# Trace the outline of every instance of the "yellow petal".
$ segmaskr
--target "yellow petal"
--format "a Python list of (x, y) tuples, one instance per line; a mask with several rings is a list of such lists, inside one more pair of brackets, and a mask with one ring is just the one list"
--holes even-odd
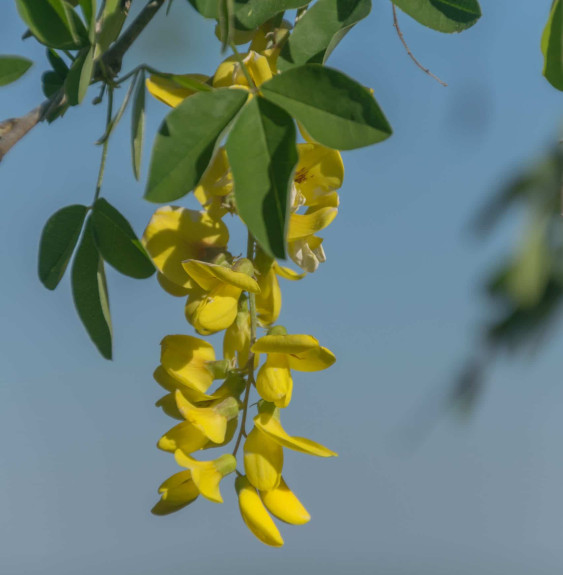
[(173, 393), (169, 393), (159, 399), (155, 404), (156, 407), (162, 408), (163, 412), (170, 417), (183, 421), (184, 418), (177, 408), (175, 397)]
[[(151, 75), (146, 81), (146, 86), (149, 93), (157, 99), (172, 107), (176, 107), (186, 98), (197, 92), (197, 90), (185, 87), (175, 81), (171, 78), (166, 78), (161, 76)], [(206, 83), (209, 77), (199, 74), (186, 74), (184, 75), (179, 75), (178, 78), (184, 78), (188, 80), (192, 80), (199, 83)]]
[(321, 445), (309, 439), (295, 436), (290, 436), (282, 427), (277, 415), (277, 411), (271, 412), (263, 411), (254, 418), (255, 426), (261, 431), (266, 434), (272, 439), (284, 447), (307, 454), (322, 457), (327, 457), (336, 456), (336, 453)]
[[(229, 87), (234, 86), (248, 88), (248, 81), (238, 61), (238, 56), (231, 56), (221, 63), (217, 69), (213, 78), (213, 87)], [(265, 57), (251, 51), (243, 57), (243, 59), (246, 67), (255, 85), (259, 86), (264, 82), (272, 78), (272, 72), (268, 61)]]
[(233, 270), (225, 266), (194, 260), (189, 260), (182, 263), (184, 269), (193, 280), (203, 289), (208, 291), (220, 283), (228, 284), (252, 293), (259, 293), (260, 289), (256, 281), (245, 273)]
[(246, 439), (244, 446), (244, 462), (246, 475), (251, 484), (256, 488), (260, 490), (267, 490), (275, 488), (280, 482), (283, 463), (283, 448), (269, 437), (254, 427)]
[(335, 208), (329, 207), (324, 207), (313, 210), (309, 210), (304, 214), (300, 214), (294, 213), (290, 215), (288, 235), (288, 241), (293, 241), (306, 238), (327, 227), (334, 219), (339, 211)]
[(310, 519), (310, 515), (292, 491), (290, 490), (282, 477), (278, 486), (272, 490), (259, 492), (262, 500), (268, 510), (277, 518), (287, 523), (295, 525), (301, 525), (307, 523)]
[(294, 178), (298, 190), (305, 198), (307, 206), (326, 205), (333, 205), (338, 206), (338, 195), (333, 192), (342, 186), (344, 175), (344, 168), (341, 156), (338, 151), (313, 143), (298, 144), (299, 161)]
[(305, 351), (319, 347), (319, 343), (317, 339), (310, 335), (296, 334), (289, 334), (287, 335), (267, 335), (258, 339), (252, 347), (252, 351), (263, 353), (279, 353), (292, 354), (301, 353)]
[(175, 474), (162, 483), (158, 490), (161, 495), (160, 501), (152, 508), (151, 512), (156, 515), (166, 515), (179, 510), (193, 502), (199, 496), (199, 491), (193, 482), (190, 470), (185, 470)]
[(275, 270), (273, 264), (268, 271), (260, 276), (259, 275), (258, 284), (260, 288), (260, 293), (256, 295), (256, 304), (258, 316), (263, 325), (269, 325), (275, 322), (279, 316), (281, 309), (281, 292)]
[(207, 256), (210, 252), (226, 246), (229, 238), (228, 229), (223, 222), (212, 218), (206, 213), (179, 207), (165, 206), (155, 211), (143, 235), (143, 243), (158, 270), (170, 281), (182, 287), (189, 288), (193, 287), (189, 277), (182, 266), (182, 261), (189, 259), (200, 259)]
[(297, 371), (309, 372), (320, 371), (328, 368), (334, 364), (336, 360), (335, 356), (331, 351), (324, 347), (319, 347), (307, 350), (303, 352), (289, 355), (288, 358), (290, 368)]
[(178, 297), (184, 297), (188, 295), (192, 287), (191, 285), (192, 283), (188, 277), (182, 286), (170, 280), (160, 272), (157, 272), (156, 276), (159, 284), (166, 292), (173, 296)]
[(179, 451), (175, 451), (175, 456), (177, 463), (182, 466), (190, 469), (193, 480), (202, 495), (212, 501), (219, 503), (223, 502), (219, 487), (220, 482), (222, 478), (236, 469), (236, 460), (232, 455), (228, 454), (223, 455), (216, 459), (211, 461), (198, 461)]
[(223, 345), (223, 354), (224, 358), (232, 362), (238, 356), (238, 366), (241, 368), (245, 367), (248, 361), (250, 350), (251, 320), (250, 315), (246, 306), (246, 299), (240, 300), (244, 303), (242, 307), (239, 301), (239, 309), (235, 321), (227, 329), (224, 336)]
[(210, 440), (215, 443), (221, 443), (224, 441), (227, 427), (227, 422), (238, 415), (238, 403), (232, 396), (209, 407), (198, 407), (194, 405), (185, 398), (182, 393), (178, 390), (175, 395), (177, 407), (182, 416), (205, 435)]
[(198, 429), (187, 420), (175, 426), (164, 434), (157, 443), (157, 447), (163, 451), (172, 452), (179, 450), (187, 454), (192, 453), (201, 449), (207, 444), (208, 440), (204, 433)]
[(186, 316), (198, 332), (203, 335), (207, 335), (228, 328), (236, 319), (239, 298), (241, 294), (241, 289), (237, 287), (227, 284), (220, 284), (198, 300), (197, 306), (194, 306), (190, 314), (190, 305), (195, 302), (191, 296), (188, 300), (186, 307)]
[(171, 335), (165, 337), (161, 343), (161, 364), (168, 374), (181, 382), (186, 386), (205, 393), (213, 381), (212, 373), (206, 368), (206, 362), (215, 361), (215, 355), (212, 345), (205, 341), (198, 338), (186, 335)]
[(288, 407), (291, 398), (293, 387), (293, 382), (289, 366), (288, 356), (284, 354), (272, 353), (267, 355), (267, 359), (259, 371), (256, 380), (256, 388), (260, 396), (265, 400), (273, 403), (278, 407)]
[(280, 265), (275, 261), (273, 265), (275, 271), (278, 276), (291, 281), (295, 281), (303, 279), (307, 274), (303, 273), (299, 274), (290, 268)]
[[(213, 395), (209, 395), (200, 391), (196, 388), (187, 386), (180, 380), (168, 374), (162, 366), (158, 366), (153, 375), (154, 378), (159, 385), (168, 391), (172, 393), (179, 389), (185, 397), (192, 403), (206, 402), (217, 398)], [(173, 398), (174, 404), (176, 400)]]
[(284, 543), (280, 533), (270, 515), (269, 515), (256, 490), (244, 476), (238, 476), (234, 484), (238, 494), (240, 512), (245, 523), (250, 530), (259, 540), (268, 545), (275, 547), (281, 547)]
[(216, 196), (223, 197), (233, 191), (233, 179), (225, 149), (222, 147), (218, 149), (201, 179), (197, 188), (203, 188), (206, 192), (212, 196)]

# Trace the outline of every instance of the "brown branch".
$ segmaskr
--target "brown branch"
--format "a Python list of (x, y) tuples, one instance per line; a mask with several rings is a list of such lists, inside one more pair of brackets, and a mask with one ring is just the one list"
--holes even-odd
[(413, 54), (410, 49), (404, 38), (403, 34), (399, 26), (398, 21), (395, 3), (391, 0), (392, 5), (394, 26), (397, 32), (398, 36), (406, 51), (408, 55), (413, 61), (416, 65), (416, 66), (443, 86), (447, 88), (447, 84), (434, 74), (427, 68), (422, 65)]
[[(150, 0), (131, 24), (105, 54), (103, 54), (95, 67), (92, 82), (93, 83), (113, 78), (119, 73), (124, 55), (163, 5), (166, 0)], [(45, 120), (48, 115), (57, 111), (67, 104), (64, 94), (57, 93), (22, 117), (8, 119), (0, 123), (0, 163), (8, 151), (39, 123)], [(125, 9), (129, 10), (130, 0), (125, 3)]]

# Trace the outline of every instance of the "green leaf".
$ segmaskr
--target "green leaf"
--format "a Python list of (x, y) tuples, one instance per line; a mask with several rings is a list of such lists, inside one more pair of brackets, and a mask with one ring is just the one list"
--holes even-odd
[(265, 252), (272, 256), (285, 258), (285, 248), (289, 203), (288, 198), (294, 170), (298, 160), (295, 125), (291, 117), (284, 110), (258, 96), (253, 98), (243, 110), (234, 125), (227, 140), (226, 148), (234, 180), (237, 208), (240, 216)]
[(102, 145), (111, 135), (121, 120), (126, 110), (134, 90), (135, 85), (136, 81), (136, 76), (131, 82), (120, 107), (115, 115), (111, 120), (107, 126), (105, 132), (101, 138), (95, 143), (98, 145)]
[(153, 202), (168, 202), (182, 197), (196, 186), (208, 165), (217, 142), (229, 124), (248, 98), (248, 91), (226, 88), (207, 92), (199, 92), (186, 99), (166, 117), (159, 130), (154, 143), (145, 198)]
[(218, 20), (219, 26), (219, 37), (221, 38), (222, 46), (222, 52), (225, 52), (227, 48), (232, 42), (234, 34), (234, 0), (219, 0), (219, 16)]
[(64, 80), (69, 72), (69, 68), (61, 56), (54, 50), (49, 48), (46, 50), (48, 59), (54, 71)]
[(198, 12), (203, 16), (207, 18), (218, 19), (219, 17), (219, 0), (188, 0), (193, 7)]
[(83, 236), (73, 263), (72, 272), (72, 290), (75, 306), (79, 316), (90, 337), (104, 358), (112, 359), (112, 330), (106, 281), (103, 261), (97, 249), (93, 233), (93, 224), (90, 218), (86, 225)]
[(97, 42), (99, 53), (104, 53), (118, 37), (122, 29), (127, 17), (127, 12), (122, 9), (122, 0), (106, 0), (103, 9), (100, 19), (100, 30), (97, 37)]
[(446, 33), (460, 32), (474, 25), (481, 16), (481, 9), (478, 0), (391, 0), (394, 4), (421, 24), (438, 31)]
[(292, 67), (308, 63), (323, 63), (330, 53), (350, 28), (370, 13), (371, 7), (371, 0), (349, 0), (345, 2), (341, 0), (318, 0), (297, 23), (287, 42), (280, 53), (277, 64), (279, 69), (283, 71)]
[(563, 10), (561, 0), (556, 0), (552, 7), (548, 21), (542, 36), (541, 45), (544, 61), (543, 74), (548, 81), (556, 88), (563, 91)]
[(140, 180), (141, 163), (145, 132), (145, 73), (141, 72), (137, 81), (137, 84), (133, 98), (131, 133), (131, 144), (133, 172), (136, 179)]
[(83, 13), (87, 24), (88, 34), (90, 44), (94, 44), (96, 37), (96, 24), (97, 4), (96, 0), (80, 0), (79, 3)]
[(104, 199), (100, 198), (95, 203), (92, 216), (94, 235), (98, 249), (104, 260), (121, 273), (130, 277), (141, 279), (148, 278), (154, 274), (155, 268), (150, 258), (126, 218), (114, 207)]
[(33, 62), (25, 58), (18, 56), (0, 55), (0, 86), (4, 86), (14, 82), (26, 73), (33, 64)]
[(85, 27), (70, 6), (61, 0), (16, 0), (17, 9), (21, 17), (38, 41), (52, 48), (63, 49), (77, 49), (86, 45), (88, 37)]
[(56, 288), (63, 276), (80, 235), (87, 212), (87, 207), (82, 205), (71, 205), (61, 209), (51, 216), (44, 227), (41, 237), (39, 250), (38, 271), (40, 280), (47, 289), (52, 290)]
[(63, 87), (64, 81), (57, 73), (51, 70), (43, 73), (41, 78), (42, 82), (42, 88), (44, 95), (48, 98), (50, 98)]
[(89, 48), (82, 50), (74, 62), (71, 67), (65, 83), (65, 89), (68, 99), (69, 105), (74, 106), (80, 104), (83, 100), (87, 92), (92, 77), (94, 58), (94, 45)]
[(389, 137), (392, 132), (390, 125), (372, 95), (367, 89), (339, 71), (316, 64), (308, 64), (300, 67), (292, 68), (264, 83), (261, 88), (264, 97), (282, 107), (298, 121), (314, 140), (328, 147), (343, 150), (358, 148), (379, 142)]
[(242, 29), (252, 30), (257, 28), (281, 12), (288, 10), (300, 8), (310, 3), (311, 0), (235, 0), (236, 8), (235, 12), (237, 28)]

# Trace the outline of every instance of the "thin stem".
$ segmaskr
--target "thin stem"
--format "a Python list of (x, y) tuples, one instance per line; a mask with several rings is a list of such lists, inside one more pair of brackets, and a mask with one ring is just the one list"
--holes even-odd
[(253, 93), (257, 93), (258, 90), (242, 56), (233, 41), (232, 43), (231, 41), (230, 46), (239, 64), (240, 65), (251, 90)]
[(399, 26), (398, 21), (395, 3), (392, 0), (393, 20), (393, 24), (397, 32), (398, 36), (406, 51), (408, 55), (416, 65), (416, 66), (443, 86), (447, 88), (447, 84), (420, 63), (411, 51), (407, 43)]
[[(255, 384), (254, 371), (255, 356), (254, 352), (250, 351), (247, 363), (247, 379), (243, 403), (241, 424), (233, 452), (233, 456), (236, 456), (242, 440), (242, 436), (246, 436), (246, 422), (248, 413), (250, 393), (252, 385)], [(248, 293), (250, 318), (251, 320), (250, 347), (252, 347), (256, 340), (257, 328), (257, 317), (255, 293)], [(247, 250), (247, 255), (248, 259), (252, 259), (254, 254), (255, 246), (255, 240), (249, 231), (248, 237)]]
[[(92, 206), (96, 202), (100, 194), (103, 182), (105, 171), (108, 150), (109, 142), (109, 136), (103, 141), (101, 160), (94, 198)], [(114, 89), (109, 85), (107, 89), (108, 93), (108, 104), (106, 120), (106, 133), (111, 124), (113, 116), (113, 95)]]

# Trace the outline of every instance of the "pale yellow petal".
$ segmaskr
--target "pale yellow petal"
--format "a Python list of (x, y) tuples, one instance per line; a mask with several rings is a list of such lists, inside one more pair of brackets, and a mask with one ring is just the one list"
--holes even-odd
[(280, 481), (283, 464), (283, 447), (256, 428), (253, 428), (246, 439), (244, 446), (244, 463), (246, 475), (251, 484), (256, 488), (260, 490), (267, 490), (275, 488)]
[(268, 545), (275, 547), (281, 547), (284, 543), (280, 533), (274, 522), (265, 507), (256, 490), (244, 476), (238, 476), (235, 482), (235, 486), (238, 494), (240, 513), (245, 523), (250, 530), (259, 540)]
[(339, 211), (335, 208), (329, 207), (324, 207), (313, 210), (309, 210), (304, 214), (300, 214), (294, 213), (290, 215), (288, 234), (288, 241), (292, 241), (306, 238), (327, 227), (334, 219)]
[(192, 453), (201, 449), (207, 444), (208, 439), (203, 432), (202, 432), (189, 422), (185, 421), (175, 426), (164, 434), (159, 440), (157, 444), (158, 448), (165, 451), (174, 453), (177, 449), (187, 454)]

